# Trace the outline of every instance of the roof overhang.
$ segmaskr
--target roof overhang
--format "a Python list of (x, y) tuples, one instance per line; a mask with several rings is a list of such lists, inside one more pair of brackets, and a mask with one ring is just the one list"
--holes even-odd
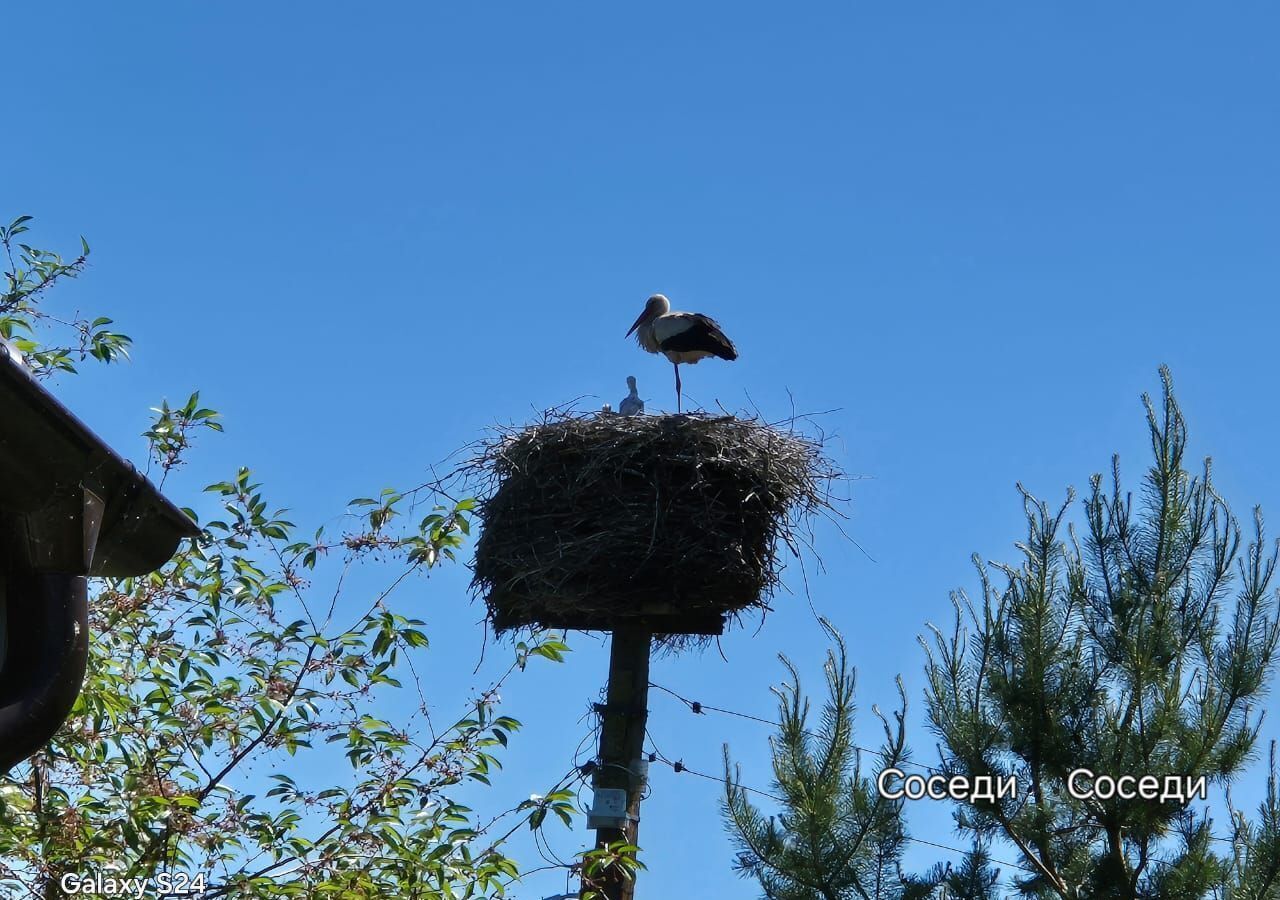
[(0, 348), (0, 515), (5, 521), (9, 553), (32, 570), (76, 575), (121, 576), (149, 574), (171, 558), (181, 539), (200, 533), (194, 522), (168, 500), (130, 463), (118, 455), (31, 376), (25, 366)]

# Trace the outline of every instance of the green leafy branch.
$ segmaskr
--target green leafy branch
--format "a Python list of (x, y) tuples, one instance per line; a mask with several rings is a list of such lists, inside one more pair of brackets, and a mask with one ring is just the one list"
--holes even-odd
[(645, 869), (645, 864), (638, 859), (640, 848), (634, 844), (621, 839), (600, 847), (580, 853), (583, 888), (581, 895), (582, 900), (604, 900), (603, 888), (618, 876), (627, 881), (634, 881), (638, 872)]
[(185, 404), (179, 407), (171, 407), (167, 400), (151, 410), (157, 415), (152, 424), (143, 434), (149, 444), (149, 459), (158, 463), (166, 477), (169, 471), (182, 463), (185, 452), (191, 447), (193, 433), (200, 428), (219, 432), (223, 430), (217, 411), (199, 406), (199, 391), (191, 394)]
[(30, 230), (31, 216), (20, 216), (7, 226), (0, 226), (0, 240), (7, 262), (0, 302), (0, 338), (22, 353), (33, 374), (40, 378), (59, 372), (77, 373), (76, 364), (90, 358), (106, 363), (128, 359), (131, 338), (112, 329), (113, 320), (105, 316), (61, 318), (41, 308), (45, 293), (58, 282), (77, 277), (86, 267), (90, 249), (82, 237), (80, 254), (68, 262), (57, 252), (36, 248), (17, 239)]

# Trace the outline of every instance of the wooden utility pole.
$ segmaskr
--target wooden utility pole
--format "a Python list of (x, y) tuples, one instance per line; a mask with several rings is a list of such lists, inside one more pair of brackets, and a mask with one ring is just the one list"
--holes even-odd
[[(621, 625), (612, 632), (606, 703), (600, 712), (602, 719), (597, 769), (592, 783), (598, 798), (601, 791), (614, 790), (626, 791), (625, 819), (617, 822), (620, 827), (598, 827), (596, 845), (600, 849), (620, 840), (635, 846), (638, 837), (639, 811), (644, 785), (645, 764), (643, 758), (646, 731), (651, 633), (644, 625)], [(618, 866), (612, 866), (589, 886), (584, 876), (583, 889), (593, 887), (604, 900), (631, 900), (634, 896), (634, 880)]]

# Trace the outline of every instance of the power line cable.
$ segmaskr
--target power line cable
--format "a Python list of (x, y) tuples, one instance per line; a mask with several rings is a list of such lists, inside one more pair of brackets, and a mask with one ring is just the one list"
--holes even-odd
[[(654, 744), (653, 759), (668, 766), (676, 773), (687, 773), (723, 785), (726, 780), (722, 777), (715, 776), (690, 768), (681, 760), (672, 761), (661, 754)], [(904, 840), (963, 855), (970, 851), (948, 845), (911, 835), (902, 835)], [(745, 791), (765, 797), (779, 803), (786, 803), (785, 799), (776, 794), (738, 782), (734, 782), (735, 786)], [(989, 857), (990, 861), (997, 864), (1036, 874), (1037, 870), (1024, 865)]]
[[(753, 722), (771, 727), (777, 727), (777, 723), (759, 716), (702, 703), (688, 698), (665, 686), (650, 682), (648, 686), (668, 694), (682, 703), (694, 714), (702, 714), (713, 712)], [(914, 768), (933, 774), (944, 774), (940, 769), (908, 760), (899, 760), (898, 765)], [(882, 751), (855, 744), (851, 744), (853, 748), (863, 753), (878, 757)], [(822, 737), (810, 729), (805, 729), (804, 734), (817, 738)]]
[[(752, 714), (700, 702), (687, 697), (675, 690), (651, 681), (649, 686), (669, 695), (683, 704), (694, 714), (700, 715), (712, 712), (772, 727), (778, 727), (776, 722)], [(646, 734), (653, 745), (655, 759), (669, 766), (677, 773), (684, 772), (723, 784), (725, 779), (690, 769), (680, 761), (672, 762), (659, 751), (650, 733), (646, 730)], [(737, 784), (742, 790), (785, 804), (785, 799), (768, 791), (742, 784)], [(932, 774), (945, 774), (941, 769), (903, 759), (898, 765), (916, 768)], [(907, 840), (962, 854), (968, 851), (910, 836)], [(996, 863), (1036, 873), (1035, 869), (1020, 864), (991, 859)], [(1211, 834), (1209, 840), (1234, 845), (1235, 839)], [(880, 751), (854, 744), (854, 748), (864, 753), (879, 755)], [(1153, 857), (1151, 861), (1158, 864), (1173, 865), (1169, 861)], [(1081, 827), (1103, 828), (1099, 823), (1081, 823)], [(810, 729), (805, 729), (804, 733), (812, 737), (821, 737)]]
[[(650, 682), (649, 686), (668, 694), (682, 703), (695, 714), (703, 714), (713, 712), (753, 722), (771, 727), (777, 727), (778, 723), (755, 715), (702, 703), (683, 696), (678, 692), (665, 686)], [(914, 768), (933, 774), (949, 774), (943, 769), (907, 760), (901, 760), (896, 765)], [(881, 751), (853, 744), (854, 748), (864, 753), (880, 755)], [(1234, 839), (1216, 835), (1210, 835), (1210, 839), (1215, 841), (1234, 844)], [(1095, 823), (1082, 823), (1079, 827), (1103, 828), (1105, 826)], [(810, 729), (805, 729), (803, 733), (816, 738), (822, 737)]]

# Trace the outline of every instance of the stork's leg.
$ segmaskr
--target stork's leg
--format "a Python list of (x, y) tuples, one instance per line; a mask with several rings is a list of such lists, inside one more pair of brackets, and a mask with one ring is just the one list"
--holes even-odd
[(675, 375), (675, 381), (677, 396), (677, 409), (678, 413), (682, 411), (681, 406), (681, 381), (679, 371), (679, 363), (674, 363)]

